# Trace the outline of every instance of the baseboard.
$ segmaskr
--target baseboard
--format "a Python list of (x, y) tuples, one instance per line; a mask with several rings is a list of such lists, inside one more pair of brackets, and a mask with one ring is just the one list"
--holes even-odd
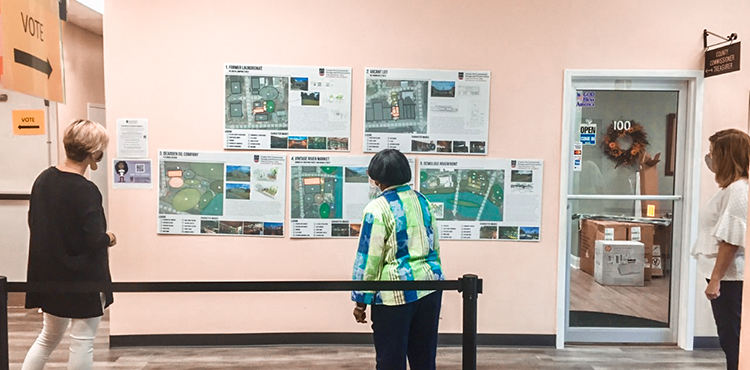
[(570, 257), (570, 264), (571, 268), (576, 269), (580, 269), (580, 258), (579, 256), (575, 256), (571, 254)]
[(721, 349), (719, 340), (717, 336), (712, 336), (700, 337), (694, 337), (693, 349)]
[[(173, 346), (241, 346), (264, 345), (373, 345), (372, 334), (368, 333), (261, 333), (257, 334), (169, 334), (147, 335), (110, 335), (110, 348), (124, 347)], [(556, 343), (556, 335), (506, 334), (477, 334), (477, 345), (488, 346), (541, 347), (554, 347)], [(460, 346), (462, 342), (462, 334), (439, 334), (439, 346)]]

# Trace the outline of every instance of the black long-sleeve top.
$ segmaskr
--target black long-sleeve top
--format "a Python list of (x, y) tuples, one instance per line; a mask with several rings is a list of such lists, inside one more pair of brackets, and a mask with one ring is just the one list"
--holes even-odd
[[(95, 184), (79, 174), (61, 171), (51, 166), (38, 176), (32, 188), (28, 218), (30, 230), (30, 240), (27, 279), (30, 289), (41, 288), (44, 292), (27, 292), (25, 308), (41, 308), (45, 312), (59, 317), (80, 318), (103, 316), (103, 307), (100, 293), (104, 293), (106, 307), (113, 302), (108, 256), (109, 237), (106, 233), (106, 222), (102, 205), (102, 196)], [(83, 293), (60, 292), (59, 288), (83, 287), (83, 283), (104, 283), (105, 289)]]

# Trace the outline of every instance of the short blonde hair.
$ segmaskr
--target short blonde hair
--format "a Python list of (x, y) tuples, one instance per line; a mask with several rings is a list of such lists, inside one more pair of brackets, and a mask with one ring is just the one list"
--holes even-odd
[(84, 161), (88, 156), (100, 151), (104, 152), (109, 141), (108, 135), (106, 129), (98, 123), (84, 119), (76, 119), (65, 129), (63, 142), (67, 158), (79, 162)]
[(725, 188), (741, 178), (748, 178), (748, 173), (750, 165), (750, 136), (742, 131), (735, 129), (726, 129), (715, 133), (708, 139), (712, 145), (712, 160), (715, 173), (715, 179), (721, 188)]

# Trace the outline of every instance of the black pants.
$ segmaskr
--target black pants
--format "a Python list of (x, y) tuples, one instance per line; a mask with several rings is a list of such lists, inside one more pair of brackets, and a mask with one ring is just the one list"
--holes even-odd
[(377, 360), (376, 370), (405, 370), (407, 356), (411, 370), (434, 370), (438, 335), (438, 327), (441, 305), (442, 291), (437, 291), (409, 304), (395, 306), (373, 305), (371, 311), (372, 327)]
[(726, 357), (728, 370), (737, 370), (738, 366), (740, 331), (743, 289), (743, 281), (721, 281), (720, 286), (720, 295), (717, 299), (711, 300), (712, 309), (717, 328), (719, 340)]

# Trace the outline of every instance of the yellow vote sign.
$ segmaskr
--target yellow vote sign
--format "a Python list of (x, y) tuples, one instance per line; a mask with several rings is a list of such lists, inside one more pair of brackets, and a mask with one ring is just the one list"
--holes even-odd
[(0, 14), (2, 26), (2, 83), (4, 88), (54, 101), (64, 103), (64, 75), (61, 54), (60, 22), (57, 8), (58, 0), (0, 0)]
[(44, 110), (12, 110), (13, 132), (14, 135), (41, 135), (45, 134), (45, 115)]

